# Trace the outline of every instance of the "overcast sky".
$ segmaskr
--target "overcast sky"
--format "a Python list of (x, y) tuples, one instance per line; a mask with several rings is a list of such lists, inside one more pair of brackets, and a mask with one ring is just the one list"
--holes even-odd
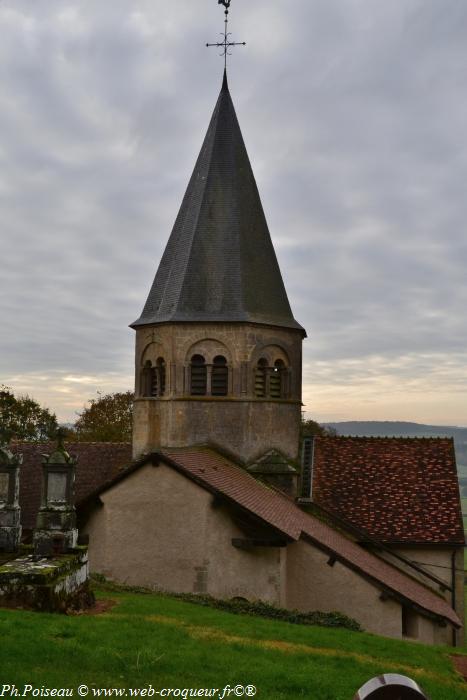
[[(307, 413), (319, 420), (410, 420), (429, 423), (467, 425), (467, 193), (467, 1), (451, 0), (232, 0), (230, 29), (235, 40), (248, 42), (230, 58), (229, 82), (295, 317), (309, 331), (304, 351), (304, 398)], [(1, 285), (0, 382), (43, 402), (63, 420), (72, 420), (94, 393), (133, 388), (133, 331), (127, 327), (140, 314), (202, 142), (220, 87), (223, 63), (216, 50), (204, 47), (222, 31), (223, 9), (213, 0), (3, 0), (0, 4), (0, 193)]]

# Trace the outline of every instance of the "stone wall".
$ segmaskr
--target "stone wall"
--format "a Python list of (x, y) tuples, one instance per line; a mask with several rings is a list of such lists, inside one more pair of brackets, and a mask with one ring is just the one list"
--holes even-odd
[(277, 449), (287, 457), (294, 459), (298, 458), (301, 407), (297, 404), (281, 402), (259, 402), (212, 399), (208, 401), (199, 399), (173, 400), (164, 400), (144, 399), (135, 401), (134, 412), (134, 423), (133, 446), (135, 457), (161, 447), (183, 447), (206, 444), (228, 450), (241, 462), (249, 462), (261, 456), (270, 449)]
[[(136, 372), (135, 377), (136, 397), (134, 421), (133, 454), (135, 458), (161, 447), (176, 447), (210, 443), (216, 444), (233, 453), (240, 461), (247, 462), (257, 457), (269, 449), (276, 448), (290, 458), (298, 458), (301, 408), (301, 395), (302, 333), (296, 330), (249, 324), (186, 324), (166, 324), (138, 329), (136, 336)], [(190, 397), (190, 359), (195, 354), (201, 354), (209, 366), (219, 354), (226, 358), (229, 371), (228, 394), (224, 397), (202, 396)], [(259, 398), (255, 397), (255, 369), (260, 358), (265, 358), (271, 367), (279, 359), (285, 364), (286, 388), (281, 399)], [(142, 372), (146, 362), (156, 363), (159, 358), (164, 358), (166, 370), (164, 396), (155, 398), (142, 397)]]

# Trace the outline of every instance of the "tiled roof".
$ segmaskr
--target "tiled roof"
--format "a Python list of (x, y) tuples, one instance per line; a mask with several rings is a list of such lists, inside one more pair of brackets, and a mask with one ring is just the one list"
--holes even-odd
[[(131, 443), (75, 443), (69, 442), (66, 446), (67, 452), (78, 457), (76, 473), (75, 494), (76, 503), (80, 501), (116, 476), (119, 472), (131, 462)], [(23, 462), (20, 474), (20, 502), (23, 528), (28, 529), (35, 527), (37, 512), (40, 506), (42, 473), (42, 454), (49, 454), (55, 449), (55, 443), (32, 443), (20, 442), (12, 445), (12, 452), (23, 454)]]
[(244, 470), (218, 454), (210, 450), (193, 448), (182, 450), (165, 450), (161, 455), (162, 459), (213, 492), (219, 493), (261, 519), (293, 540), (297, 540), (302, 536), (310, 538), (317, 546), (334, 555), (349, 567), (359, 572), (383, 588), (427, 611), (448, 620), (456, 626), (462, 625), (458, 616), (445, 599), (402, 572), (363, 548), (314, 516), (304, 512), (289, 498), (258, 481)]
[(453, 442), (451, 438), (374, 438), (352, 437), (317, 437), (315, 440), (312, 495), (315, 502), (370, 536), (385, 543), (429, 543), (464, 544), (464, 535)]

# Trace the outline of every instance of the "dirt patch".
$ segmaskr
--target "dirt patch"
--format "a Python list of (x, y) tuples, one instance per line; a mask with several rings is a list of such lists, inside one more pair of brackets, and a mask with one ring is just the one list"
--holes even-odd
[(467, 656), (457, 655), (451, 655), (450, 659), (451, 658), (454, 664), (455, 669), (464, 679), (464, 681), (467, 681)]
[(183, 627), (187, 626), (185, 622), (176, 618), (160, 615), (152, 615), (150, 616), (145, 616), (145, 619), (152, 622), (156, 622), (162, 624), (172, 625), (178, 627)]
[(71, 613), (76, 614), (84, 615), (93, 616), (105, 613), (112, 609), (118, 602), (117, 600), (109, 599), (100, 599), (95, 601), (95, 605), (79, 612), (80, 613)]

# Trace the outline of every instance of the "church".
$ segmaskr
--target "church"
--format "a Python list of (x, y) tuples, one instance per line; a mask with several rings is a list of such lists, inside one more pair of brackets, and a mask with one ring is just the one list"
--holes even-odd
[[(220, 93), (195, 167), (141, 316), (131, 325), (136, 334), (134, 428), (132, 444), (68, 444), (69, 451), (77, 455), (77, 506), (81, 533), (89, 535), (90, 569), (119, 582), (165, 591), (207, 594), (220, 598), (258, 600), (301, 611), (338, 611), (356, 619), (367, 632), (436, 644), (461, 645), (463, 638), (463, 555), (464, 539), (453, 442), (449, 439), (405, 439), (333, 437), (300, 438), (302, 398), (302, 344), (307, 335), (291, 310), (225, 73)], [(21, 499), (25, 528), (32, 527), (40, 498), (36, 479), (44, 446), (22, 444), (24, 459)]]

